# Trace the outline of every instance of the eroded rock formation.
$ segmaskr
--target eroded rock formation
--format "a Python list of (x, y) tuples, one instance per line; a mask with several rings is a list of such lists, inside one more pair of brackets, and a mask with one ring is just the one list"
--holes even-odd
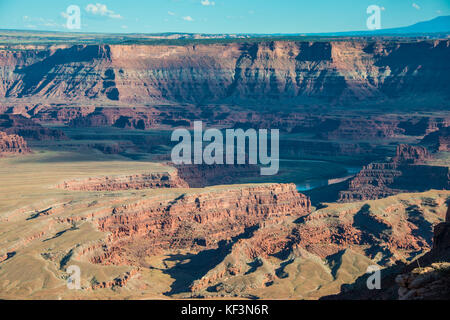
[(340, 202), (346, 202), (378, 199), (402, 192), (415, 191), (424, 191), (428, 189), (450, 189), (450, 172), (448, 167), (432, 166), (422, 164), (431, 157), (426, 148), (419, 146), (413, 146), (400, 144), (397, 148), (396, 156), (389, 163), (372, 163), (364, 167), (349, 183), (348, 190), (339, 192)]
[(46, 128), (35, 122), (31, 120), (20, 115), (14, 114), (0, 114), (0, 130), (5, 132), (9, 134), (14, 134), (19, 135), (25, 139), (36, 140), (49, 140), (68, 139), (65, 135), (61, 130)]
[[(442, 210), (435, 211), (444, 205), (446, 198), (428, 199), (412, 198), (397, 199), (391, 198), (380, 207), (375, 202), (373, 207), (366, 204), (346, 207), (321, 209), (294, 221), (292, 224), (286, 223), (275, 224), (268, 221), (250, 236), (236, 241), (224, 259), (202, 277), (194, 281), (190, 288), (193, 293), (208, 297), (244, 296), (250, 292), (271, 291), (270, 287), (283, 282), (282, 288), (286, 288), (286, 282), (294, 282), (298, 285), (303, 285), (309, 281), (304, 277), (298, 283), (295, 274), (301, 270), (307, 273), (312, 267), (317, 272), (330, 267), (335, 278), (340, 273), (337, 269), (356, 270), (360, 262), (364, 266), (360, 275), (365, 273), (367, 265), (392, 266), (398, 261), (405, 261), (419, 252), (424, 252), (431, 248), (432, 224), (436, 222), (431, 212), (438, 212), (440, 218), (446, 213)], [(315, 277), (316, 272), (309, 272), (310, 277)], [(321, 277), (327, 277), (326, 271)], [(331, 283), (324, 283), (324, 288)], [(346, 266), (347, 260), (350, 266)], [(363, 257), (364, 255), (372, 260)]]
[(116, 207), (113, 211), (112, 215), (98, 220), (99, 229), (110, 233), (107, 247), (91, 254), (90, 260), (97, 263), (110, 264), (128, 263), (146, 255), (158, 254), (168, 250), (183, 249), (198, 250), (218, 247), (222, 241), (226, 241), (245, 233), (247, 229), (257, 227), (269, 219), (273, 222), (288, 216), (301, 217), (308, 213), (310, 209), (310, 203), (308, 198), (297, 192), (294, 185), (275, 184), (266, 186), (254, 187), (231, 188), (225, 191), (213, 191), (196, 194), (185, 194), (174, 200), (167, 201), (143, 200), (137, 203)]
[(399, 287), (398, 292), (399, 300), (448, 300), (450, 297), (450, 263), (434, 263), (429, 266), (422, 268), (417, 268), (409, 273), (400, 275), (395, 279)]
[[(231, 184), (243, 178), (254, 177), (259, 174), (259, 167), (255, 165), (177, 165), (172, 172), (154, 173), (145, 173), (130, 175), (93, 177), (82, 179), (67, 180), (62, 183), (57, 185), (57, 188), (79, 191), (107, 191), (152, 189), (159, 188), (202, 188), (207, 186)], [(110, 150), (103, 146), (100, 148), (104, 152), (114, 152), (114, 149)], [(93, 146), (99, 148), (99, 146)]]
[(447, 212), (445, 221), (435, 226), (434, 231), (433, 246), (430, 252), (422, 258), (423, 261), (430, 261), (434, 262), (421, 268), (418, 262), (418, 267), (410, 272), (397, 276), (396, 282), (399, 287), (398, 294), (400, 300), (448, 300), (450, 297), (450, 263), (448, 262), (450, 259), (450, 205)]
[(15, 46), (2, 48), (0, 52), (0, 67), (3, 75), (0, 85), (0, 96), (9, 98), (40, 97), (66, 100), (102, 100), (159, 104), (171, 103), (270, 102), (296, 101), (306, 103), (328, 102), (371, 101), (426, 95), (430, 97), (430, 104), (448, 99), (448, 68), (449, 40), (417, 41), (413, 42), (375, 41), (357, 41), (352, 39), (344, 41), (302, 42), (284, 41), (272, 41), (256, 43), (204, 44), (166, 46), (162, 45), (81, 45), (50, 47)]
[(450, 151), (450, 127), (444, 127), (437, 131), (430, 133), (423, 138), (421, 142), (421, 144), (427, 145), (429, 149), (435, 151), (435, 152), (444, 151)]
[(13, 134), (8, 135), (4, 132), (0, 131), (0, 156), (7, 155), (18, 154), (22, 154), (29, 153), (30, 149), (27, 145), (26, 141), (20, 136)]
[(107, 191), (128, 190), (133, 189), (137, 190), (155, 188), (185, 188), (189, 187), (187, 183), (176, 175), (176, 173), (146, 173), (141, 174), (118, 176), (91, 177), (86, 179), (68, 180), (57, 186), (59, 188), (70, 190), (85, 191)]

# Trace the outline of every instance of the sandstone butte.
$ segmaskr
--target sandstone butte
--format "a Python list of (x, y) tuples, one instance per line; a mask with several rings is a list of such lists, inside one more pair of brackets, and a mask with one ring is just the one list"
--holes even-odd
[(0, 132), (0, 156), (18, 154), (24, 154), (30, 152), (30, 150), (27, 145), (26, 141), (20, 136), (13, 134), (8, 135), (4, 132)]
[(426, 148), (421, 146), (413, 146), (401, 144), (397, 146), (396, 156), (390, 162), (384, 163), (372, 163), (364, 167), (349, 183), (348, 190), (340, 191), (340, 202), (348, 202), (357, 200), (366, 200), (382, 198), (402, 192), (415, 191), (421, 191), (429, 189), (450, 189), (450, 172), (448, 167), (423, 165), (424, 163), (432, 157)]

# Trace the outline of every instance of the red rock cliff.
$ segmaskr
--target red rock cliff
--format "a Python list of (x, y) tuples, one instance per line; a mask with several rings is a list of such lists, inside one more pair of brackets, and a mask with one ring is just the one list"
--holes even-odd
[(13, 134), (9, 135), (5, 133), (0, 131), (0, 156), (4, 155), (15, 154), (21, 154), (30, 152), (30, 150), (27, 145), (27, 144), (23, 138), (17, 135)]
[(450, 92), (449, 69), (450, 40), (408, 42), (386, 41), (348, 41), (316, 42), (275, 41), (255, 43), (203, 44), (189, 45), (84, 45), (49, 47), (13, 47), (0, 49), (0, 70), (4, 76), (0, 81), (0, 97), (22, 98), (33, 96), (76, 101), (83, 100), (102, 100), (151, 103), (155, 104), (184, 102), (201, 103), (280, 103), (284, 101), (308, 103), (316, 101), (355, 102), (362, 100), (376, 102), (404, 97), (430, 96), (429, 103), (444, 102)]
[(310, 202), (308, 198), (296, 191), (295, 185), (274, 184), (265, 186), (233, 188), (221, 191), (213, 190), (197, 194), (185, 194), (174, 200), (157, 202), (153, 199), (115, 208), (112, 215), (102, 218), (98, 222), (99, 229), (110, 233), (107, 248), (93, 254), (90, 259), (96, 263), (114, 264), (127, 263), (131, 257), (136, 257), (137, 253), (153, 254), (172, 249), (196, 249), (215, 248), (221, 240), (228, 240), (245, 232), (246, 228), (255, 227), (270, 218), (272, 222), (290, 215), (299, 217), (308, 213), (310, 209)]

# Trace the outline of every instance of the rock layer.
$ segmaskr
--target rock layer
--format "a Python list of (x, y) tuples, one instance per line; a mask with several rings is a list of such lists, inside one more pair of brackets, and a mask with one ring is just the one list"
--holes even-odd
[(17, 135), (13, 134), (8, 135), (4, 132), (0, 132), (0, 156), (5, 155), (20, 154), (29, 153), (30, 151), (29, 146), (28, 148), (27, 144), (23, 138)]
[(366, 166), (360, 171), (356, 177), (349, 181), (348, 189), (339, 193), (339, 202), (346, 202), (379, 199), (402, 192), (411, 192), (424, 191), (430, 189), (450, 189), (450, 171), (448, 167), (434, 166), (422, 164), (431, 157), (426, 148), (419, 146), (402, 145), (397, 146), (396, 158), (395, 156), (390, 163), (372, 163)]
[(158, 104), (171, 103), (207, 103), (292, 102), (312, 103), (333, 101), (337, 102), (380, 101), (407, 97), (416, 98), (420, 95), (428, 95), (431, 103), (448, 98), (449, 86), (449, 40), (419, 41), (411, 42), (346, 40), (313, 42), (274, 41), (254, 43), (205, 44), (185, 45), (83, 45), (48, 47), (31, 47), (11, 46), (0, 49), (0, 69), (3, 75), (0, 84), (0, 96), (9, 98), (40, 97), (68, 100), (102, 100)]
[(129, 190), (135, 189), (135, 190), (155, 188), (178, 188), (176, 187), (184, 188), (189, 187), (187, 183), (175, 174), (165, 173), (151, 173), (147, 174), (140, 174), (124, 176), (108, 176), (74, 180), (67, 180), (56, 187), (68, 190), (85, 191), (106, 191)]
[(64, 133), (60, 130), (43, 127), (43, 126), (21, 115), (13, 114), (0, 114), (0, 130), (1, 130), (9, 134), (15, 134), (19, 135), (28, 140), (50, 140), (67, 139)]
[(116, 264), (127, 263), (142, 256), (161, 253), (168, 250), (183, 249), (197, 250), (217, 247), (221, 241), (229, 240), (243, 233), (249, 228), (257, 227), (269, 218), (273, 221), (289, 216), (300, 217), (308, 213), (310, 209), (310, 202), (307, 197), (297, 192), (294, 185), (287, 185), (278, 184), (269, 186), (233, 188), (225, 191), (213, 191), (196, 194), (189, 194), (183, 195), (174, 200), (158, 202), (154, 200), (140, 202), (115, 208), (112, 215), (98, 220), (98, 230), (110, 232), (108, 246), (95, 254), (91, 255), (91, 261), (106, 264)]

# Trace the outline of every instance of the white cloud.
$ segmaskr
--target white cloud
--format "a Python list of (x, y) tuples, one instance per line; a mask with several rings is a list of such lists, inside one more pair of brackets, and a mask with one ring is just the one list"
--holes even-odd
[(418, 4), (414, 3), (413, 2), (412, 7), (413, 7), (418, 10), (422, 9), (421, 8)]
[(383, 11), (387, 10), (384, 8), (386, 7), (384, 7), (379, 8)]
[(113, 11), (108, 9), (106, 5), (99, 3), (95, 3), (97, 4), (88, 4), (85, 9), (89, 14), (104, 16), (115, 19), (120, 19), (122, 18), (120, 14), (117, 14)]
[(193, 21), (195, 20), (190, 16), (186, 16), (182, 18), (184, 19), (183, 20), (192, 22)]
[(175, 15), (175, 13), (171, 11), (168, 11), (168, 15), (173, 16)]
[(36, 17), (24, 16), (22, 17), (23, 21), (27, 23), (25, 26), (29, 28), (33, 28), (52, 27), (60, 27), (60, 24), (56, 23), (53, 19), (48, 19), (40, 17), (38, 18)]
[(204, 6), (214, 6), (215, 4), (215, 2), (213, 1), (205, 0), (201, 0), (201, 4)]

